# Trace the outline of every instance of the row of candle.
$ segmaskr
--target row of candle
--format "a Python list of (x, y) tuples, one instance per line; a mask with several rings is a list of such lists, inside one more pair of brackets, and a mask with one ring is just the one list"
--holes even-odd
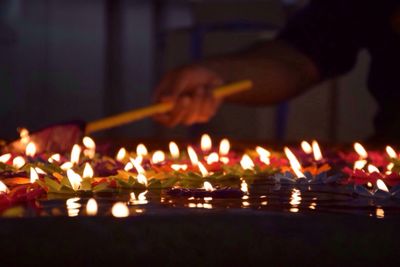
[[(272, 156), (271, 152), (260, 146), (255, 148), (256, 156), (251, 157), (247, 152), (240, 157), (230, 151), (230, 143), (226, 138), (220, 142), (218, 150), (213, 149), (212, 141), (209, 135), (205, 134), (201, 137), (200, 149), (188, 145), (186, 152), (188, 158), (184, 157), (178, 146), (175, 142), (169, 142), (169, 155), (160, 150), (150, 153), (144, 144), (139, 144), (136, 149), (136, 153), (129, 153), (125, 148), (121, 148), (116, 155), (115, 159), (119, 164), (123, 164), (123, 170), (131, 174), (137, 182), (145, 187), (149, 186), (147, 175), (148, 171), (170, 172), (168, 171), (185, 172), (191, 171), (199, 173), (204, 179), (203, 188), (206, 192), (215, 190), (207, 179), (214, 171), (221, 171), (223, 166), (232, 166), (239, 164), (243, 171), (253, 171), (257, 165), (265, 168), (277, 168), (283, 170), (289, 170), (293, 173), (295, 178), (300, 179), (305, 177), (305, 171), (311, 171), (312, 175), (316, 175), (320, 172), (329, 170), (329, 160), (324, 157), (318, 143), (314, 140), (311, 144), (305, 141), (301, 143), (302, 152), (305, 156), (299, 158), (294, 154), (299, 151), (293, 151), (285, 146), (284, 152), (291, 165), (287, 166), (286, 161), (279, 161), (279, 155)], [(92, 185), (104, 181), (99, 177), (94, 177), (95, 173), (90, 161), (96, 158), (96, 143), (89, 137), (84, 137), (81, 145), (74, 145), (68, 159), (58, 154), (54, 154), (47, 157), (43, 155), (36, 155), (36, 145), (29, 141), (29, 136), (25, 131), (23, 137), (21, 133), (21, 142), (26, 143), (25, 156), (8, 153), (0, 156), (0, 162), (11, 166), (17, 171), (23, 169), (27, 163), (31, 163), (28, 171), (30, 184), (38, 184), (43, 185), (41, 177), (52, 175), (56, 182), (61, 182), (65, 175), (72, 189), (76, 191), (82, 190), (82, 184), (85, 179), (91, 179)], [(354, 147), (357, 156), (350, 154), (342, 156), (349, 163), (354, 163), (353, 169), (346, 167), (343, 171), (354, 181), (362, 183), (374, 182), (379, 190), (389, 192), (384, 180), (397, 183), (399, 175), (393, 172), (394, 163), (389, 159), (396, 159), (398, 155), (393, 148), (388, 146), (386, 150), (388, 157), (378, 157), (374, 154), (369, 154), (361, 144), (355, 142)], [(35, 161), (45, 160), (60, 167), (66, 173), (60, 172), (49, 173), (34, 165)], [(0, 191), (5, 193), (9, 191), (6, 185), (0, 181)], [(311, 168), (303, 167), (299, 160), (313, 163)], [(376, 162), (381, 169), (386, 163), (386, 172), (382, 173), (372, 163)], [(83, 172), (77, 171), (83, 165)], [(369, 160), (372, 164), (367, 164)], [(328, 166), (324, 168), (320, 166)]]

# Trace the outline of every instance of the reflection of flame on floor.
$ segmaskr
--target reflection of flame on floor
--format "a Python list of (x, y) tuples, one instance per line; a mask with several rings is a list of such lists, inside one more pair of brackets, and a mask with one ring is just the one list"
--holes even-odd
[(301, 192), (297, 189), (293, 189), (292, 192), (290, 199), (290, 204), (292, 207), (290, 208), (290, 212), (297, 212), (299, 211), (298, 206), (299, 205), (301, 204)]

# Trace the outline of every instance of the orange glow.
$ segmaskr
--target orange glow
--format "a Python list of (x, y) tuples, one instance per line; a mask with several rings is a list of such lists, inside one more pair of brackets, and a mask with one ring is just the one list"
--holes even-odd
[(165, 161), (165, 153), (163, 151), (159, 150), (157, 151), (155, 151), (152, 156), (152, 162), (153, 164), (157, 164), (162, 162)]
[(250, 157), (246, 154), (245, 153), (242, 157), (241, 161), (240, 162), (241, 167), (245, 170), (252, 170), (254, 167), (254, 163)]
[(125, 148), (123, 147), (121, 148), (120, 148), (116, 156), (116, 160), (121, 161), (123, 161), (125, 158), (127, 154), (127, 152)]
[(78, 164), (79, 162), (81, 151), (82, 150), (80, 146), (76, 144), (75, 144), (72, 149), (71, 154), (70, 162), (73, 164)]
[(97, 215), (98, 209), (98, 205), (95, 199), (94, 198), (90, 198), (87, 203), (86, 206), (86, 214), (89, 216), (93, 216)]
[(303, 150), (306, 154), (311, 154), (313, 151), (313, 149), (310, 144), (306, 141), (302, 141), (301, 144), (301, 146)]
[(13, 161), (13, 166), (18, 169), (22, 168), (26, 163), (25, 159), (21, 156), (18, 156), (14, 158)]
[(84, 169), (83, 174), (83, 178), (93, 178), (94, 174), (94, 173), (93, 169), (89, 163), (86, 163)]
[(5, 163), (9, 161), (11, 158), (11, 154), (9, 153), (5, 154), (4, 154), (0, 156), (0, 161), (1, 163)]
[(397, 158), (397, 154), (395, 150), (390, 146), (386, 146), (386, 151), (389, 157), (392, 158)]
[(380, 173), (379, 169), (375, 166), (371, 164), (369, 164), (368, 167), (368, 172), (370, 173), (374, 173), (375, 172)]
[(169, 145), (170, 155), (171, 153), (172, 158), (177, 159), (180, 157), (180, 151), (178, 145), (174, 142), (170, 142)]
[(207, 175), (209, 174), (207, 169), (205, 167), (201, 162), (198, 162), (198, 167), (203, 177), (209, 176)]
[(188, 146), (187, 149), (188, 154), (191, 162), (193, 166), (197, 166), (199, 161), (198, 158), (198, 157), (194, 149), (190, 146)]
[(368, 156), (368, 154), (364, 147), (359, 143), (357, 142), (355, 143), (354, 144), (354, 149), (360, 157), (362, 159), (366, 159)]
[(204, 181), (203, 187), (206, 191), (210, 191), (208, 192), (214, 191), (214, 189), (212, 185), (210, 184), (212, 183), (210, 183), (206, 181), (205, 183)]
[(34, 157), (36, 153), (37, 149), (35, 144), (33, 142), (29, 142), (27, 146), (26, 145), (26, 149), (25, 152), (26, 156)]
[(230, 150), (230, 143), (228, 139), (222, 139), (219, 146), (219, 153), (221, 156), (225, 156), (228, 155), (228, 154)]
[(212, 142), (211, 137), (207, 134), (203, 134), (201, 138), (201, 148), (203, 152), (207, 152), (211, 150), (212, 148)]
[(212, 153), (208, 156), (206, 157), (206, 161), (208, 165), (212, 165), (211, 164), (219, 162), (219, 157), (218, 153), (214, 152)]
[(137, 148), (136, 149), (136, 154), (139, 156), (146, 157), (144, 156), (148, 155), (148, 151), (145, 145), (143, 144), (138, 144)]
[(312, 143), (313, 153), (314, 155), (314, 159), (317, 161), (319, 161), (323, 159), (322, 153), (319, 146), (318, 142), (314, 140)]
[(389, 192), (389, 190), (385, 183), (380, 179), (378, 179), (376, 183), (376, 184), (378, 188), (379, 189), (386, 192)]
[(111, 212), (113, 216), (119, 218), (128, 217), (129, 215), (129, 210), (126, 204), (122, 202), (118, 202), (113, 205)]
[(67, 172), (67, 176), (70, 183), (73, 189), (73, 190), (77, 191), (80, 188), (82, 180), (81, 176), (73, 171), (72, 169), (68, 169)]
[(0, 182), (0, 193), (8, 193), (9, 191), (8, 187), (1, 181)]

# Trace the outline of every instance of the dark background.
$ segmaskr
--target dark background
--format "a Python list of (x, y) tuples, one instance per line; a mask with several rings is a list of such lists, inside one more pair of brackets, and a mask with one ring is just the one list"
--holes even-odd
[[(0, 138), (15, 138), (18, 125), (34, 129), (58, 122), (76, 119), (91, 120), (130, 109), (144, 106), (151, 103), (151, 91), (164, 71), (173, 67), (206, 56), (237, 50), (261, 38), (270, 40), (284, 24), (288, 16), (295, 10), (303, 5), (305, 1), (288, 0), (240, 1), (206, 0), (188, 1), (114, 0), (0, 0)], [(190, 138), (206, 130), (216, 136), (228, 136), (237, 139), (270, 140), (276, 138), (287, 140), (295, 140), (316, 138), (323, 141), (348, 141), (367, 137), (372, 131), (372, 119), (375, 109), (375, 104), (365, 89), (365, 75), (367, 70), (368, 56), (363, 51), (360, 55), (356, 69), (346, 76), (334, 81), (330, 81), (289, 103), (287, 119), (276, 107), (254, 108), (226, 105), (214, 120), (201, 127), (166, 129), (148, 120), (103, 133), (102, 135), (127, 138), (155, 137), (160, 138)]]

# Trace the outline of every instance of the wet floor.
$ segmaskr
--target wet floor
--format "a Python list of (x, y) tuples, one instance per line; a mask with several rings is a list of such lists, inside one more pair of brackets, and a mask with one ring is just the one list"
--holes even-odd
[(96, 216), (113, 216), (112, 207), (117, 201), (127, 204), (130, 216), (183, 213), (262, 213), (311, 214), (328, 213), (339, 214), (350, 214), (380, 218), (400, 217), (400, 199), (385, 199), (361, 197), (354, 194), (351, 187), (341, 186), (308, 186), (258, 184), (249, 188), (249, 193), (240, 198), (217, 198), (205, 197), (201, 198), (187, 197), (178, 197), (169, 195), (167, 191), (144, 191), (126, 192), (113, 195), (107, 194), (92, 196), (82, 196), (48, 195), (46, 199), (39, 200), (35, 207), (25, 208), (22, 215), (27, 217), (36, 216), (88, 216), (87, 201), (93, 196), (97, 203)]

